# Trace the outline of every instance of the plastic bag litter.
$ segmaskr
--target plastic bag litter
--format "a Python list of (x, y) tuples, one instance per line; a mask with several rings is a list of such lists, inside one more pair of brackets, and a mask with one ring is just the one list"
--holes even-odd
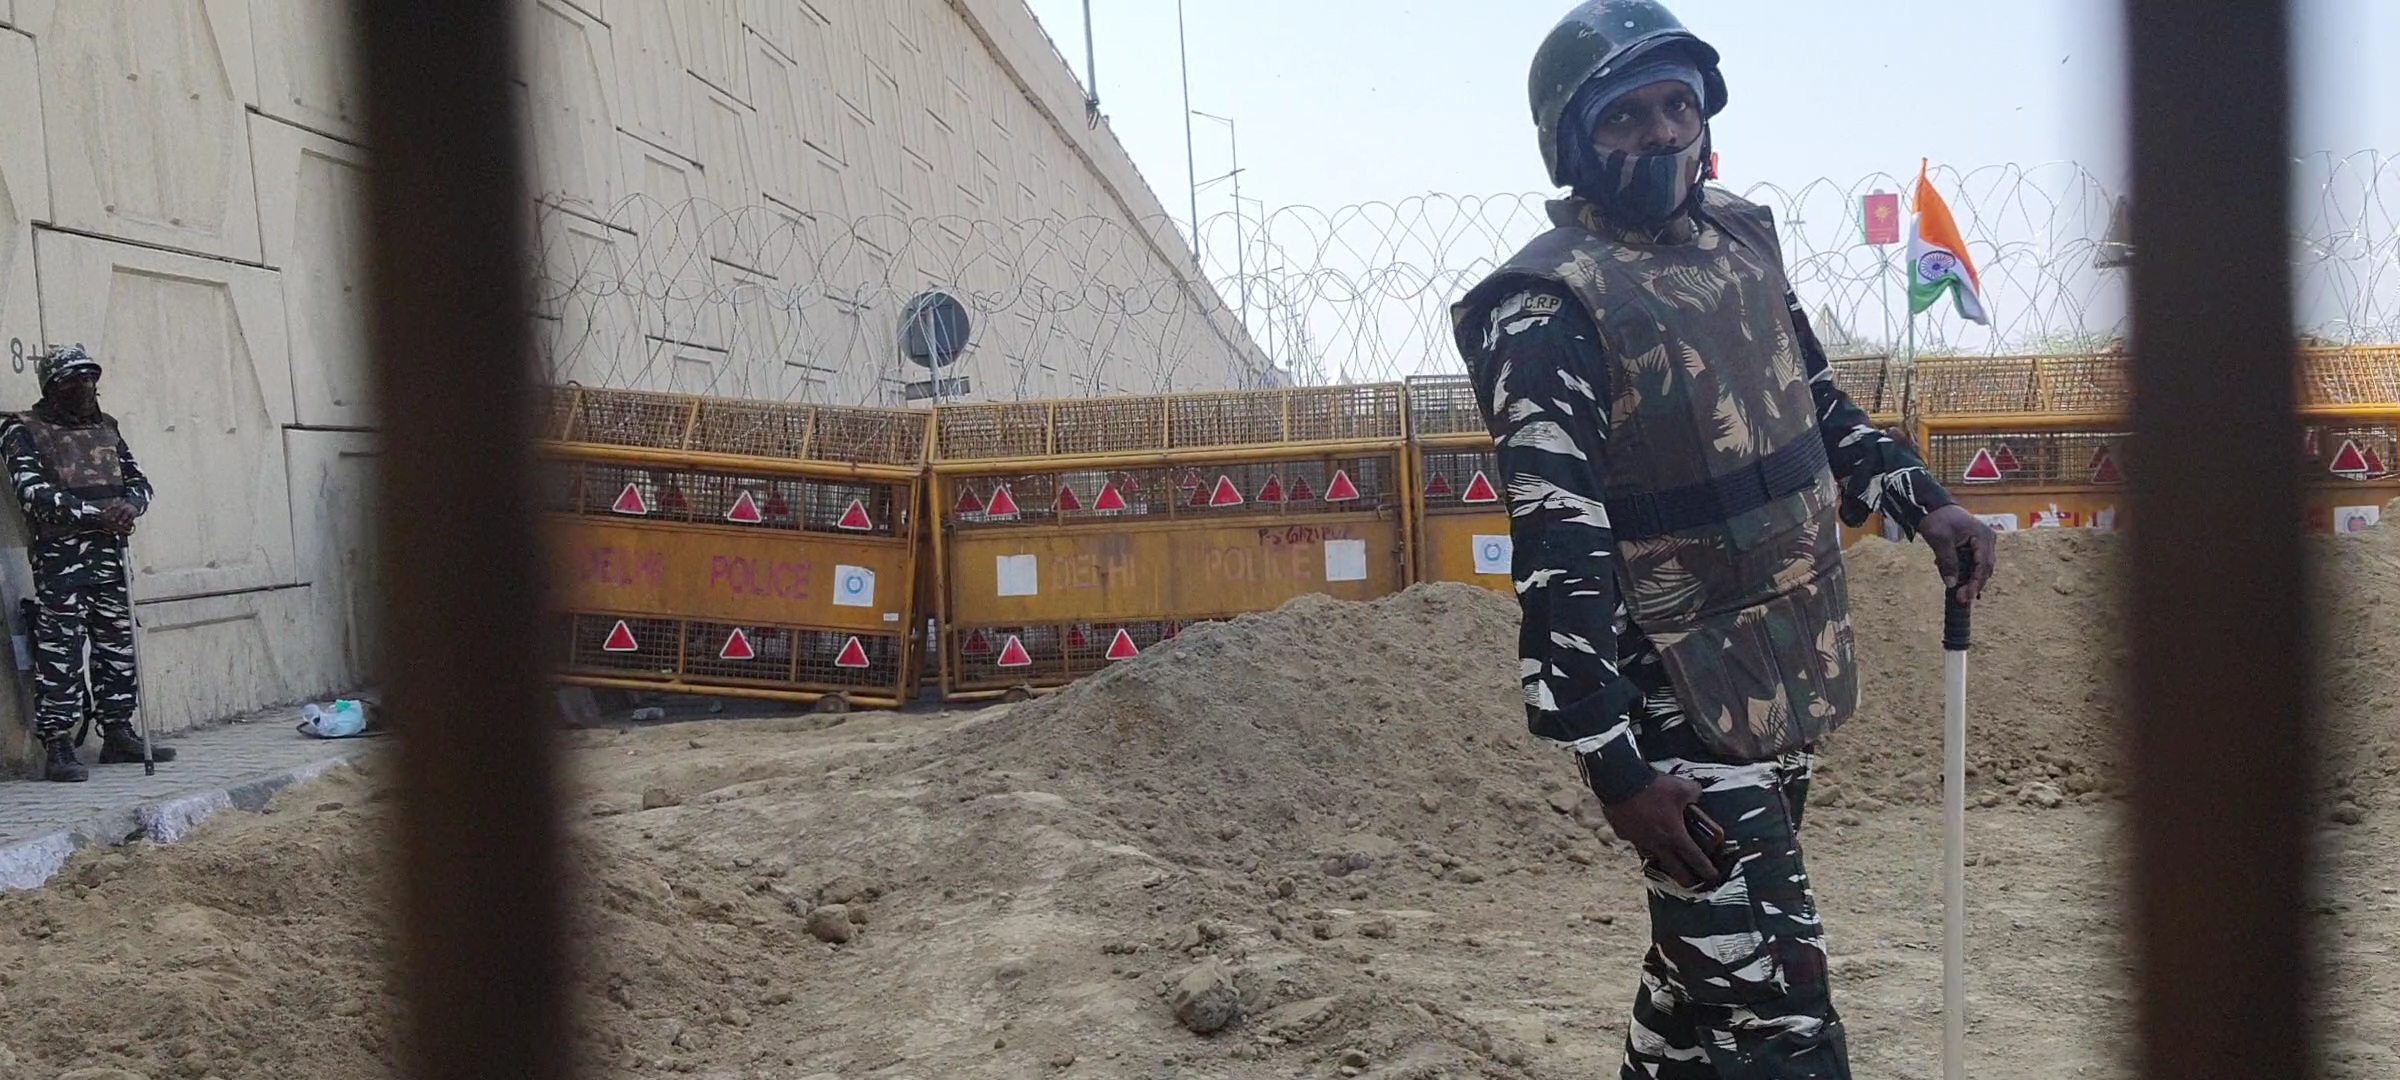
[(312, 703), (303, 706), (302, 718), (296, 729), (304, 735), (329, 739), (348, 738), (381, 733), (367, 706), (355, 699), (336, 699), (329, 708)]

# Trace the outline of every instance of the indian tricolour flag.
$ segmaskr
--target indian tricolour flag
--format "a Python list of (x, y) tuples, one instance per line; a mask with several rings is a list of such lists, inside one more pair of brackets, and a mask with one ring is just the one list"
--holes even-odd
[(1961, 316), (1977, 324), (1990, 325), (1977, 272), (1969, 258), (1964, 241), (1951, 212), (1926, 175), (1929, 162), (1922, 166), (1916, 190), (1909, 240), (1911, 315), (1925, 312), (1946, 292), (1950, 293)]

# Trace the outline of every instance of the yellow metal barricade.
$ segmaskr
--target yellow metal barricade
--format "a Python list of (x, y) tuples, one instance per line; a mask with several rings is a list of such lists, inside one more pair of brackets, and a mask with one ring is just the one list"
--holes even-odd
[(1502, 476), (1497, 469), (1495, 450), (1470, 380), (1465, 375), (1414, 376), (1405, 383), (1410, 429), (1418, 580), (1461, 582), (1513, 596), (1511, 531)]
[(938, 560), (941, 685), (946, 698), (973, 699), (1055, 687), (1149, 648), (1193, 622), (1267, 610), (1308, 592), (1364, 601), (1407, 585), (1409, 549), (1401, 388), (1394, 384), (939, 407), (936, 411), (932, 491)]
[(571, 387), (554, 391), (544, 441), (559, 679), (579, 685), (894, 706), (913, 697), (919, 507), (930, 416), (925, 412), (792, 405)]
[[(1916, 426), (1930, 466), (1961, 503), (2001, 528), (2122, 527), (2130, 425), (2130, 363), (2122, 353), (2083, 356), (1920, 361), (1916, 368)], [(2344, 531), (2377, 523), (2381, 506), (2400, 493), (2400, 348), (2302, 349), (2296, 369), (2303, 440), (2296, 457), (2305, 482), (2306, 526), (2315, 532)], [(2228, 445), (2226, 453), (2281, 452), (2274, 449)], [(2254, 523), (2210, 523), (2220, 528)]]

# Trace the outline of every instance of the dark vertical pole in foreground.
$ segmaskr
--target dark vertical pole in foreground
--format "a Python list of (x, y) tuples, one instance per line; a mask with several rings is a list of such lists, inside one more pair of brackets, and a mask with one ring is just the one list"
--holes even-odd
[(2132, 460), (2133, 595), (2135, 930), (2143, 1076), (2181, 1080), (2314, 1076), (2305, 977), (2310, 956), (2304, 924), (2313, 738), (2308, 687), (2288, 243), (2290, 92), (2287, 0), (2126, 0), (2131, 86), (2135, 264), (2132, 270), (2136, 449)]
[(508, 85), (514, 58), (509, 0), (369, 0), (361, 8), (371, 147), (372, 329), (385, 441), (378, 524), (386, 587), (385, 703), (400, 733), (402, 977), (409, 1009), (402, 1061), (407, 1075), (427, 1080), (478, 1077), (555, 1080), (570, 1075), (559, 819), (554, 810), (553, 746), (540, 709), (542, 687), (536, 652), (540, 570), (530, 495), (528, 332), (520, 154)]

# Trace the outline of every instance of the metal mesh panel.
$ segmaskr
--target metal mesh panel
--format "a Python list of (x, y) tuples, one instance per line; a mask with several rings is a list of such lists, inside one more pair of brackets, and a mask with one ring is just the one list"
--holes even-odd
[[(898, 687), (901, 677), (899, 662), (902, 638), (899, 634), (873, 635), (801, 630), (793, 632), (797, 650), (796, 681), (804, 685), (866, 689)], [(862, 654), (867, 663), (866, 667), (846, 667), (842, 664), (853, 640), (859, 644), (858, 653), (847, 658), (854, 661)]]
[(1284, 410), (1290, 399), (1282, 392), (1181, 397), (1169, 402), (1170, 442), (1175, 448), (1222, 447), (1282, 442), (1285, 429)]
[(2354, 481), (2388, 479), (2400, 464), (2400, 425), (2346, 424), (2306, 430), (2308, 445), (2302, 468), (2303, 478), (2312, 482), (2335, 484)]
[[(687, 677), (735, 682), (761, 682), (784, 683), (793, 682), (794, 631), (785, 628), (744, 626), (695, 621), (684, 625), (684, 673)], [(741, 655), (745, 648), (751, 654), (745, 659)]]
[(537, 397), (535, 406), (537, 439), (563, 439), (572, 423), (576, 405), (574, 396), (580, 392), (580, 388), (538, 386), (533, 389)]
[(570, 441), (653, 449), (683, 449), (696, 399), (678, 396), (586, 388), (577, 393), (575, 414), (564, 437)]
[[(966, 530), (1085, 524), (1110, 525), (1129, 519), (1146, 520), (1257, 516), (1316, 516), (1396, 509), (1400, 504), (1395, 455), (1370, 455), (1134, 470), (1043, 472), (958, 478), (951, 488), (944, 519)], [(1347, 480), (1358, 498), (1342, 501), (1328, 500), (1337, 473)], [(992, 505), (1004, 487), (1016, 515), (993, 516)], [(1102, 495), (1112, 486), (1125, 505), (1122, 510), (1102, 510)], [(1061, 487), (1073, 492), (1072, 499), (1060, 499)], [(1228, 492), (1220, 495), (1220, 480)]]
[[(1423, 455), (1423, 474), (1419, 479), (1427, 512), (1462, 511), (1484, 512), (1505, 511), (1505, 485), (1497, 467), (1495, 451), (1430, 452)], [(1470, 503), (1465, 500), (1479, 474), (1484, 478), (1485, 484), (1498, 499), (1492, 502)]]
[(2300, 398), (2302, 405), (2347, 405), (2400, 404), (2400, 347), (2358, 347), (2338, 350), (2309, 350), (2303, 353)]
[(782, 458), (803, 457), (810, 428), (810, 412), (807, 408), (748, 402), (715, 400), (701, 402), (691, 437), (691, 449), (710, 452)]
[(860, 464), (919, 465), (924, 459), (928, 414), (921, 411), (819, 407), (814, 410), (814, 428), (806, 452), (810, 459)]
[(1398, 439), (1403, 435), (1402, 410), (1402, 388), (1396, 384), (1365, 385), (1303, 388), (1281, 391), (1289, 397), (1288, 422), (1284, 442), (1323, 442)]
[[(1934, 434), (1926, 450), (1928, 466), (1938, 481), (1959, 494), (1977, 488), (2038, 487), (2117, 487), (2123, 484), (2132, 436), (2122, 431)], [(1969, 479), (1969, 471), (1987, 469), (1999, 476), (1996, 480)], [(1988, 456), (1988, 462), (1978, 466), (1978, 455)]]
[(1381, 384), (1049, 402), (945, 406), (939, 409), (938, 457), (946, 461), (980, 461), (1173, 449), (1186, 450), (1401, 438), (1401, 388), (1395, 384)]
[(944, 406), (937, 409), (938, 456), (945, 460), (986, 460), (1042, 456), (1048, 452), (1048, 405), (1041, 402)]
[[(574, 615), (569, 618), (568, 652), (563, 666), (569, 669), (632, 675), (672, 676), (676, 673), (679, 659), (677, 647), (679, 623), (674, 620), (588, 615)], [(629, 651), (617, 651), (607, 648), (620, 622), (626, 627), (637, 648)]]
[[(570, 513), (872, 537), (904, 536), (910, 527), (908, 485), (899, 482), (839, 481), (789, 477), (748, 476), (601, 463), (561, 464), (545, 471), (545, 493), (554, 496), (549, 508)], [(627, 514), (616, 509), (630, 484), (644, 512)]]
[(1855, 404), (1871, 415), (1884, 415), (1898, 411), (1895, 390), (1894, 368), (1888, 358), (1872, 357), (1831, 361), (1830, 366), (1837, 386), (1845, 392)]
[(1061, 402), (1056, 405), (1050, 422), (1055, 426), (1055, 452), (1061, 456), (1155, 449), (1166, 445), (1167, 424), (1163, 398), (1143, 397)]
[(2039, 402), (2034, 361), (2025, 358), (1926, 360), (1915, 365), (1913, 391), (1918, 412), (1930, 416), (1984, 413), (2021, 413), (2037, 411)]
[[(1146, 652), (1190, 624), (1169, 622), (976, 627), (953, 629), (942, 635), (958, 690), (987, 690), (1029, 686), (1059, 686), (1112, 665), (1106, 656), (1122, 629), (1138, 651)], [(1024, 657), (1012, 656), (1009, 644), (1013, 640), (1023, 649)], [(1025, 662), (1003, 667), (1003, 660)]]
[(1464, 375), (1411, 376), (1405, 384), (1411, 432), (1419, 437), (1476, 433), (1487, 433), (1488, 429), (1475, 398), (1475, 391), (1470, 379)]
[[(900, 634), (874, 635), (664, 619), (623, 618), (611, 615), (571, 614), (563, 617), (567, 651), (561, 667), (565, 671), (630, 678), (682, 679), (691, 684), (866, 692), (887, 695), (900, 685)], [(636, 647), (629, 651), (611, 651), (608, 647), (622, 623)], [(739, 660), (741, 649), (731, 641), (737, 629), (753, 656)]]
[(2095, 356), (2045, 358), (2039, 362), (2044, 400), (2039, 404), (2043, 410), (2051, 413), (2123, 415), (2131, 409), (2131, 359), (2122, 355), (2099, 355)]

